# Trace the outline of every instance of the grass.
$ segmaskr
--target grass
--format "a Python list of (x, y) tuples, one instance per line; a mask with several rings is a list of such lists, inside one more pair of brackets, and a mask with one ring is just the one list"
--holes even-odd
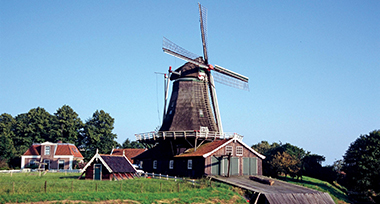
[(345, 187), (343, 187), (336, 183), (333, 185), (325, 181), (305, 176), (301, 177), (304, 179), (300, 180), (294, 179), (289, 177), (285, 177), (281, 176), (279, 179), (287, 182), (303, 186), (309, 188), (317, 190), (323, 192), (327, 192), (331, 196), (335, 203), (339, 204), (350, 203), (352, 202), (349, 200), (344, 188)]
[[(108, 181), (76, 180), (80, 174), (73, 173), (69, 174), (59, 173), (48, 173), (44, 176), (37, 173), (18, 173), (13, 175), (7, 174), (0, 174), (0, 203), (11, 203), (47, 201), (64, 202), (68, 200), (75, 201), (86, 201), (95, 202), (111, 200), (124, 200), (135, 201), (141, 203), (207, 203), (229, 203), (232, 201), (235, 203), (244, 203), (247, 202), (232, 189), (229, 185), (213, 183), (211, 188), (206, 180), (201, 180), (198, 184), (194, 185), (191, 183), (183, 181), (165, 180), (139, 178), (121, 181)], [(45, 190), (45, 182), (46, 184), (46, 193)]]

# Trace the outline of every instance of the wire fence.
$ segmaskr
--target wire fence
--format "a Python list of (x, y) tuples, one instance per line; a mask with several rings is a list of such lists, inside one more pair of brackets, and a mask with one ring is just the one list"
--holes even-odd
[(204, 179), (198, 180), (186, 178), (181, 178), (174, 176), (165, 175), (150, 173), (142, 173), (139, 178), (117, 181), (107, 181), (85, 180), (78, 180), (78, 174), (47, 174), (46, 176), (42, 176), (37, 173), (27, 173), (23, 175), (18, 176), (26, 179), (20, 179), (15, 180), (11, 179), (1, 179), (0, 184), (0, 195), (5, 194), (22, 194), (45, 193), (62, 193), (85, 192), (110, 192), (123, 191), (135, 193), (139, 193), (180, 192), (193, 189), (205, 188), (211, 186), (211, 181)]

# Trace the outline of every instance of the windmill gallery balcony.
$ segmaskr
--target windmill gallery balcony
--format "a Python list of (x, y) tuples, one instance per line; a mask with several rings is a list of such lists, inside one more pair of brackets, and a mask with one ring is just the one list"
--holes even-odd
[(227, 139), (231, 138), (235, 138), (239, 140), (243, 140), (243, 136), (236, 133), (224, 133), (212, 131), (190, 130), (186, 131), (160, 131), (156, 132), (154, 131), (145, 133), (135, 134), (136, 140), (142, 142), (155, 142), (158, 140), (173, 139), (182, 138), (186, 139), (188, 138), (210, 140), (208, 141)]

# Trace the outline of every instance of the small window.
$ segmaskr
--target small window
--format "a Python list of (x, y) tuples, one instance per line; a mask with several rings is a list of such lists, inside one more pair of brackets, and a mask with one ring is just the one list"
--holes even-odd
[(236, 155), (239, 156), (243, 156), (243, 147), (239, 146), (237, 146), (236, 149)]
[(64, 169), (65, 161), (63, 160), (59, 160), (58, 163), (58, 169)]
[(200, 117), (204, 117), (203, 110), (201, 109), (199, 109), (199, 113)]
[(157, 160), (154, 160), (153, 163), (153, 169), (157, 169)]
[(227, 155), (231, 154), (232, 156), (233, 152), (233, 147), (231, 146), (226, 146), (225, 153), (226, 151), (226, 155)]
[(33, 159), (31, 161), (30, 159), (29, 165), (31, 166), (35, 165), (35, 161), (37, 160)]
[(170, 160), (169, 163), (169, 169), (173, 169), (174, 167), (174, 160)]
[(192, 169), (192, 159), (189, 159), (187, 164), (187, 168), (190, 169)]
[(50, 155), (50, 146), (45, 146), (45, 155)]

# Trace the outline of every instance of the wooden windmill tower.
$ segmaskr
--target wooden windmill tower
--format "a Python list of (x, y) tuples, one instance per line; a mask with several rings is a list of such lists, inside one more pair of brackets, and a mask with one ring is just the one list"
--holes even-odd
[[(217, 65), (213, 65), (209, 64), (207, 48), (207, 30), (206, 26), (207, 16), (207, 9), (199, 4), (200, 22), (200, 26), (203, 50), (203, 57), (192, 53), (186, 50), (165, 38), (163, 40), (163, 51), (188, 62), (174, 71), (170, 69), (166, 77), (167, 83), (165, 97), (164, 116), (162, 125), (158, 132), (152, 132), (145, 134), (136, 134), (136, 139), (141, 142), (148, 145), (152, 145), (158, 142), (171, 141), (172, 149), (179, 149), (182, 147), (196, 147), (204, 142), (219, 139), (224, 139), (231, 136), (226, 136), (223, 130), (218, 104), (213, 75), (211, 73), (215, 74), (215, 81), (236, 87), (242, 89), (248, 89), (248, 77), (242, 75), (229, 70)], [(168, 106), (167, 104), (168, 93), (170, 81), (173, 81), (172, 92)], [(176, 155), (179, 151), (173, 151)]]

